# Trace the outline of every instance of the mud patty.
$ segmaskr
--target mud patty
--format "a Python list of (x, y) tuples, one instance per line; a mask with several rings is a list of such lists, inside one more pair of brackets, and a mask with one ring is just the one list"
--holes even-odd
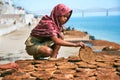
[(6, 76), (2, 79), (5, 80), (18, 80), (29, 79), (30, 77), (31, 76), (25, 73), (19, 72), (15, 72), (17, 73), (14, 73), (11, 75)]
[(49, 79), (51, 75), (52, 74), (46, 71), (34, 71), (36, 72), (32, 72), (31, 75), (33, 77), (35, 77), (39, 80), (48, 80), (48, 77)]
[(94, 62), (95, 62), (96, 56), (90, 47), (86, 46), (87, 47), (81, 48), (79, 50), (79, 57), (84, 61), (89, 63)]
[(78, 56), (69, 56), (68, 59), (69, 62), (77, 62), (81, 61), (80, 57)]

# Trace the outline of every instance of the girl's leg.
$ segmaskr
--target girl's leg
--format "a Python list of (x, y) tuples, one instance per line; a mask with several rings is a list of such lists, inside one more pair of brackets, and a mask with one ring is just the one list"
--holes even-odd
[(53, 52), (51, 56), (53, 58), (57, 58), (58, 52), (60, 48), (60, 46), (58, 45), (54, 45), (53, 50)]
[(39, 49), (37, 54), (33, 55), (34, 60), (35, 59), (39, 59), (41, 57), (48, 57), (52, 55), (53, 51), (52, 49), (46, 46), (41, 46), (43, 47), (39, 47), (41, 48)]
[[(50, 56), (53, 58), (57, 58), (58, 52), (61, 46), (56, 44), (53, 46), (53, 54)], [(62, 33), (61, 36), (60, 40), (61, 38), (63, 41), (64, 37)]]

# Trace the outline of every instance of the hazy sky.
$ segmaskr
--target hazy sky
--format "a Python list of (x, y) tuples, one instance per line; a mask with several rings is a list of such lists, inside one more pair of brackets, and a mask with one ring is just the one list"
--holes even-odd
[(52, 9), (55, 5), (59, 3), (63, 3), (70, 7), (70, 8), (75, 9), (73, 8), (78, 9), (76, 8), (80, 9), (84, 9), (95, 8), (109, 8), (116, 7), (120, 6), (120, 0), (13, 0), (15, 4), (21, 6), (27, 10), (32, 11), (37, 11), (43, 9)]

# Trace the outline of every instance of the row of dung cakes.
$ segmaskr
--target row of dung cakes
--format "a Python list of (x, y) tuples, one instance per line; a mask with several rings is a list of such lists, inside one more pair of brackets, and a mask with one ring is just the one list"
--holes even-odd
[(2, 80), (120, 80), (120, 56), (116, 56), (104, 55), (97, 54), (96, 57), (97, 57), (94, 62), (89, 63), (82, 60), (80, 57), (76, 56), (71, 56), (67, 58), (59, 58), (55, 60), (27, 60), (18, 60), (14, 62), (19, 65), (19, 69), (16, 71), (11, 71), (11, 74), (2, 74), (1, 76), (3, 77)]

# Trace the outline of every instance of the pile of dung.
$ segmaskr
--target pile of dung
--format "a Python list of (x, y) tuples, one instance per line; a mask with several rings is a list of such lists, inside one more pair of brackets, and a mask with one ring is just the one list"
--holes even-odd
[(3, 76), (2, 80), (120, 80), (120, 56), (112, 55), (100, 54), (96, 54), (96, 57), (94, 61), (90, 61), (90, 62), (82, 60), (79, 56), (70, 56), (67, 58), (59, 58), (55, 60), (46, 59), (44, 60), (20, 60), (14, 61), (19, 65), (19, 69), (8, 75), (8, 74)]

